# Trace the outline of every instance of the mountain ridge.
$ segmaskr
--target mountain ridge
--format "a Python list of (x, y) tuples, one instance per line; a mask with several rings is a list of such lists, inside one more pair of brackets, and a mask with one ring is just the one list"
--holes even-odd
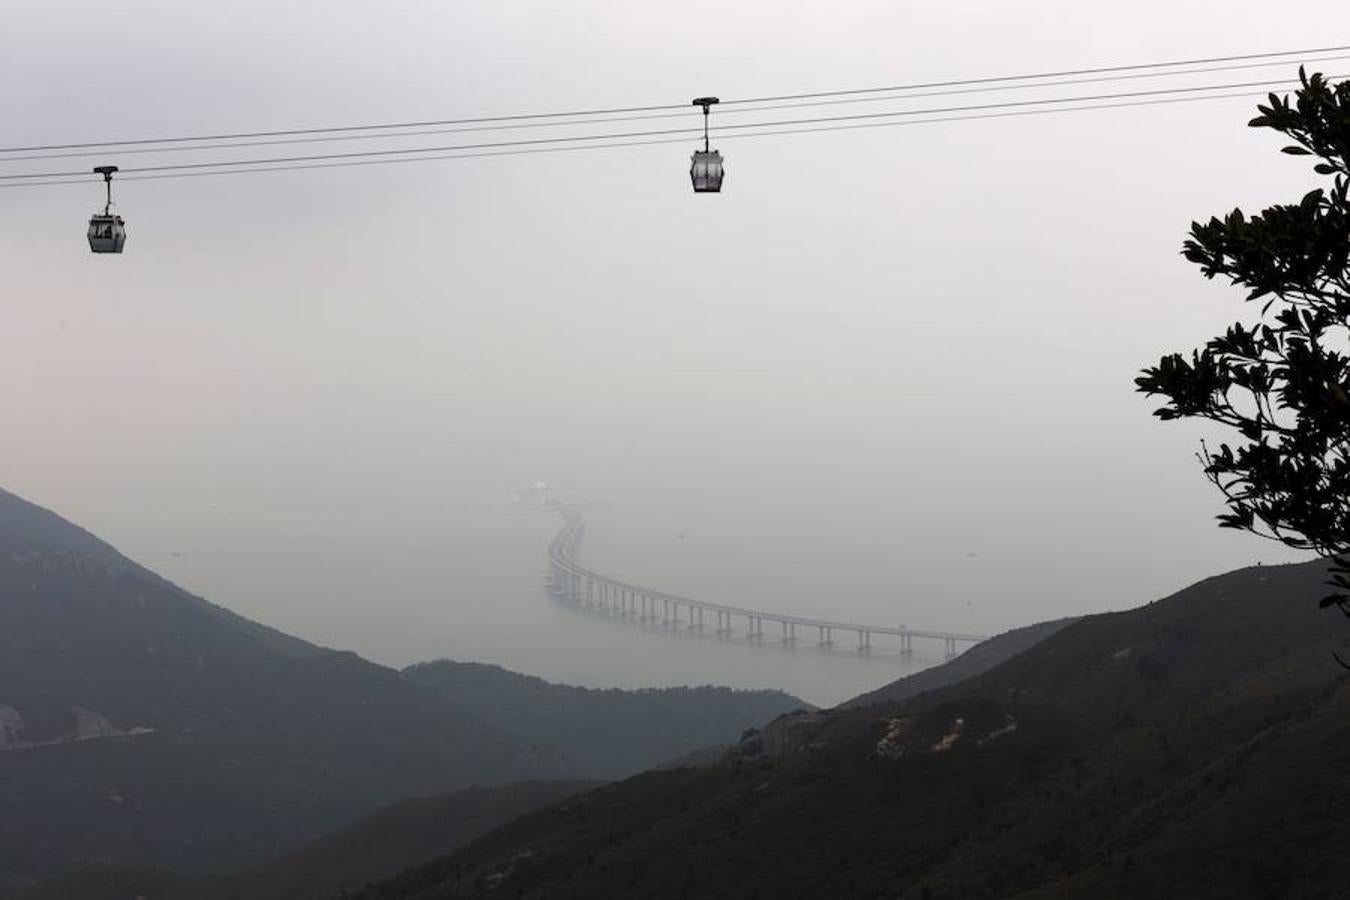
[(1083, 617), (974, 678), (902, 699), (783, 717), (710, 768), (647, 773), (572, 799), (565, 810), (529, 814), (443, 858), (360, 893), (361, 900), (470, 897), (535, 898), (559, 896), (677, 898), (895, 897), (904, 900), (1177, 896), (1201, 898), (1342, 897), (1350, 890), (1350, 765), (1350, 680), (1330, 652), (1347, 644), (1342, 623), (1318, 609), (1326, 566), (1321, 563), (1249, 568), (1209, 578), (1136, 610)]
[(580, 774), (605, 779), (625, 777), (712, 744), (735, 741), (746, 728), (760, 725), (791, 709), (813, 709), (810, 704), (784, 692), (771, 690), (738, 690), (713, 686), (627, 689), (598, 689), (555, 684), (537, 677), (518, 674), (492, 664), (460, 662), (442, 659), (405, 667), (403, 675), (444, 697), (448, 702), (525, 739), (548, 743), (574, 762)]
[[(402, 798), (487, 783), (566, 775), (566, 765), (557, 753), (502, 733), (389, 670), (347, 652), (321, 648), (245, 619), (191, 594), (128, 559), (90, 533), (10, 493), (0, 493), (0, 704), (10, 710), (11, 743), (40, 744), (0, 750), (0, 808), (28, 810), (26, 817), (0, 816), (0, 876), (45, 872), (82, 860), (195, 868), (235, 866), (258, 860)], [(75, 741), (77, 709), (133, 736)]]
[[(625, 719), (697, 721), (723, 741), (801, 701), (779, 692), (734, 692), (713, 688), (645, 692), (597, 691), (552, 684), (495, 667), (446, 663), (419, 670), (429, 681), (275, 631), (182, 590), (78, 526), (9, 492), (0, 491), (0, 809), (31, 811), (26, 816), (0, 815), (0, 883), (31, 883), (73, 866), (98, 865), (134, 881), (140, 869), (153, 884), (167, 868), (182, 876), (252, 867), (401, 801), (532, 779), (578, 779), (578, 766), (550, 742), (548, 729), (573, 728), (569, 748), (594, 773), (614, 773), (657, 764), (701, 735), (682, 736), (668, 728), (648, 736)], [(584, 706), (623, 709), (608, 732), (582, 729), (558, 698), (588, 698)], [(480, 689), (482, 680), (443, 678), (451, 669), (533, 692), (532, 701)], [(474, 702), (457, 702), (454, 695), (477, 692)]]

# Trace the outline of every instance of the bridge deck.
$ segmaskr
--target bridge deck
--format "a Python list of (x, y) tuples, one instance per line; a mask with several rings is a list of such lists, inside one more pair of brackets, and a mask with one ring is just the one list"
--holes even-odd
[(548, 551), (550, 562), (558, 570), (585, 580), (595, 585), (664, 603), (677, 604), (688, 608), (790, 626), (854, 632), (860, 635), (882, 635), (912, 638), (940, 639), (948, 642), (975, 643), (985, 640), (985, 636), (936, 630), (866, 624), (805, 617), (696, 600), (608, 577), (581, 565), (574, 557), (585, 524), (576, 510), (554, 502), (553, 506), (565, 519), (564, 527), (550, 544)]

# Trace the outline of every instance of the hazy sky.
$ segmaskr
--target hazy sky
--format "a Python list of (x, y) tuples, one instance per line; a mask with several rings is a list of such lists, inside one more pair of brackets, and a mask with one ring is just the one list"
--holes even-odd
[[(1255, 99), (722, 142), (729, 174), (722, 196), (694, 197), (687, 186), (688, 144), (251, 176), (126, 182), (116, 192), (131, 235), (123, 258), (93, 257), (84, 246), (84, 220), (102, 202), (99, 185), (0, 191), (1, 482), (84, 525), (185, 586), (270, 624), (392, 664), (445, 654), (598, 685), (705, 681), (785, 685), (822, 700), (889, 679), (890, 671), (636, 637), (550, 610), (537, 588), (552, 520), (503, 510), (507, 495), (539, 478), (594, 502), (586, 559), (623, 576), (713, 599), (881, 622), (990, 631), (1052, 616), (1137, 605), (1229, 567), (1292, 558), (1275, 546), (1215, 529), (1218, 500), (1192, 458), (1199, 431), (1156, 423), (1130, 379), (1162, 352), (1199, 343), (1244, 311), (1231, 290), (1205, 282), (1176, 252), (1192, 218), (1297, 198), (1315, 182), (1305, 161), (1280, 156), (1276, 136), (1244, 127)], [(708, 92), (732, 98), (1324, 46), (1350, 37), (1344, 2), (942, 3), (125, 2), (8, 4), (0, 37), (0, 146), (682, 102)], [(101, 161), (144, 166), (147, 157), (107, 156), (24, 164), (82, 169)], [(1247, 81), (1293, 73), (1269, 68), (1209, 80)], [(1148, 88), (1130, 83), (1071, 89), (1087, 93)]]

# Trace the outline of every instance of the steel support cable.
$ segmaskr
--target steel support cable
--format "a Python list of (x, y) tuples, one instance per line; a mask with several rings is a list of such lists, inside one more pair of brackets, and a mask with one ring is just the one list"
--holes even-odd
[(516, 121), (535, 119), (561, 118), (684, 109), (686, 103), (547, 113), (487, 116), (395, 123), (370, 124), (214, 134), (193, 136), (161, 137), (107, 141), (97, 141), (1, 148), (0, 153), (5, 153), (102, 147), (106, 148), (146, 144), (181, 143), (214, 140), (239, 139), (363, 131), (402, 129), (447, 125)]
[[(701, 129), (659, 129), (657, 130), (530, 139), (525, 140), (323, 154), (262, 159), (182, 163), (122, 169), (123, 173), (146, 173), (214, 169), (223, 167), (313, 162), (463, 151), (695, 134), (702, 134)], [(1079, 103), (1164, 96), (1197, 92), (1273, 86), (1292, 83), (1292, 78), (1280, 80), (1172, 88), (1070, 97), (1043, 98), (971, 105), (895, 111), (724, 125), (719, 128), (719, 137), (728, 137), (732, 131), (882, 119), (1043, 106), (1050, 104)], [(10, 174), (0, 175), (0, 181), (48, 180), (86, 175), (80, 171)]]
[(1350, 49), (1350, 44), (1293, 51), (1280, 51), (1172, 61), (1066, 70), (1009, 76), (952, 80), (884, 87), (876, 87), (804, 93), (722, 101), (722, 105), (831, 97), (903, 90), (917, 90), (929, 88), (985, 84), (1006, 81), (1025, 81), (1074, 75), (1086, 75), (1237, 61), (1242, 60), (1298, 57), (1308, 55), (1343, 52)]
[[(411, 130), (391, 130), (386, 133), (366, 132), (186, 145), (182, 144), (118, 148), (116, 152), (119, 156), (170, 153), (182, 153), (255, 147), (295, 145), (352, 141), (393, 140), (434, 135), (550, 128), (696, 117), (699, 112), (681, 107), (681, 111), (624, 116), (529, 123), (520, 122)], [(876, 94), (756, 106), (735, 107), (723, 111), (718, 115), (745, 115), (776, 110), (880, 102), (904, 102), (917, 99), (1019, 90), (1026, 91), (1074, 85), (1208, 74), (1286, 65), (1289, 61), (1281, 60), (1219, 67), (1104, 75), (1085, 78), (1065, 79), (1035, 84), (999, 84), (884, 96)], [(110, 151), (101, 146), (74, 152), (39, 153), (19, 156), (0, 157), (0, 163), (82, 158), (106, 155)], [(1299, 61), (1308, 64), (1346, 61), (1350, 55), (1340, 55)]]
[[(779, 109), (803, 108), (854, 103), (893, 102), (932, 97), (951, 96), (1008, 91), (1031, 91), (1051, 87), (1135, 80), (1143, 78), (1165, 78), (1194, 74), (1207, 74), (1287, 65), (1291, 61), (1280, 61), (1243, 65), (1181, 70), (1166, 72), (1151, 71), (1133, 74), (1122, 74), (1060, 80), (1033, 84), (1007, 84), (927, 91), (889, 96), (866, 95), (815, 101), (783, 103), (765, 106), (722, 110), (719, 115), (738, 114)], [(1328, 57), (1294, 60), (1306, 65), (1349, 60), (1350, 55), (1337, 55)]]
[[(675, 103), (524, 114), (515, 114), (418, 121), (211, 134), (191, 136), (175, 136), (107, 141), (90, 141), (0, 148), (0, 153), (123, 147), (144, 144), (182, 143), (236, 139), (261, 138), (418, 128), (438, 126), (498, 123), (635, 113), (661, 112), (687, 109), (688, 103)], [(885, 86), (743, 98), (722, 101), (723, 106), (907, 91), (992, 84), (1003, 82), (1026, 82), (1079, 75), (1094, 75), (1254, 60), (1284, 59), (1350, 51), (1350, 44), (1325, 47), (1156, 62), (1097, 67)]]
[[(423, 162), (607, 149), (684, 143), (686, 139), (669, 137), (651, 140), (613, 142), (601, 144), (545, 147), (445, 154), (415, 157), (256, 167), (134, 175), (119, 180), (125, 181), (145, 181), (303, 171)], [(1066, 107), (995, 112), (897, 121), (872, 122), (724, 135), (723, 140), (742, 140), (776, 136), (787, 136), (849, 130), (857, 130), (1058, 114), (1076, 112), (1248, 98), (1265, 94), (1251, 91), (1217, 95), (1161, 98)], [(90, 179), (82, 177), (48, 181), (0, 183), (0, 189), (46, 186), (87, 185)]]

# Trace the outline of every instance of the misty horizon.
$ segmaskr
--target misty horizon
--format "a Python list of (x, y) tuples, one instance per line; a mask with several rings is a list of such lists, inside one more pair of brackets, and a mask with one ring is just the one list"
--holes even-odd
[[(80, 523), (188, 589), (263, 623), (394, 666), (441, 656), (489, 662), (550, 678), (606, 687), (706, 683), (792, 688), (823, 702), (889, 680), (896, 673), (872, 661), (758, 654), (621, 632), (553, 610), (538, 585), (553, 520), (513, 517), (506, 498), (539, 478), (595, 503), (583, 555), (602, 570), (695, 598), (833, 617), (992, 634), (1039, 620), (1139, 606), (1225, 569), (1306, 558), (1282, 547), (1212, 528), (1221, 504), (1191, 458), (1202, 430), (1158, 427), (1130, 380), (1161, 351), (1195, 345), (1235, 316), (1228, 287), (1204, 282), (1177, 252), (1189, 221), (1239, 204), (1256, 208), (1303, 191), (1307, 167), (1270, 161), (1275, 139), (1245, 128), (1256, 96), (1202, 103), (726, 142), (727, 186), (714, 198), (689, 193), (686, 156), (695, 143), (316, 172), (119, 183), (115, 198), (131, 237), (122, 258), (95, 258), (83, 250), (83, 221), (101, 201), (101, 184), (6, 191), (0, 239), (8, 265), (4, 317), (11, 348), (0, 366), (11, 439), (0, 445), (5, 487)], [(260, 5), (228, 12), (127, 3), (112, 21), (26, 7), (0, 39), (0, 74), (27, 87), (0, 98), (11, 144), (652, 102), (713, 91), (737, 97), (1324, 44), (1317, 21), (1340, 7), (1308, 2), (1305, 16), (1272, 17), (1255, 4), (1226, 5), (1221, 35), (1210, 9), (1153, 3), (1111, 13), (1058, 2), (1037, 12), (964, 6), (913, 11), (873, 3), (776, 15), (770, 5), (747, 6), (710, 28), (695, 9), (414, 4), (388, 21), (359, 5), (326, 13), (325, 41), (310, 42), (307, 12)], [(88, 91), (111, 70), (119, 90)], [(1292, 77), (1292, 67), (1233, 77)]]

